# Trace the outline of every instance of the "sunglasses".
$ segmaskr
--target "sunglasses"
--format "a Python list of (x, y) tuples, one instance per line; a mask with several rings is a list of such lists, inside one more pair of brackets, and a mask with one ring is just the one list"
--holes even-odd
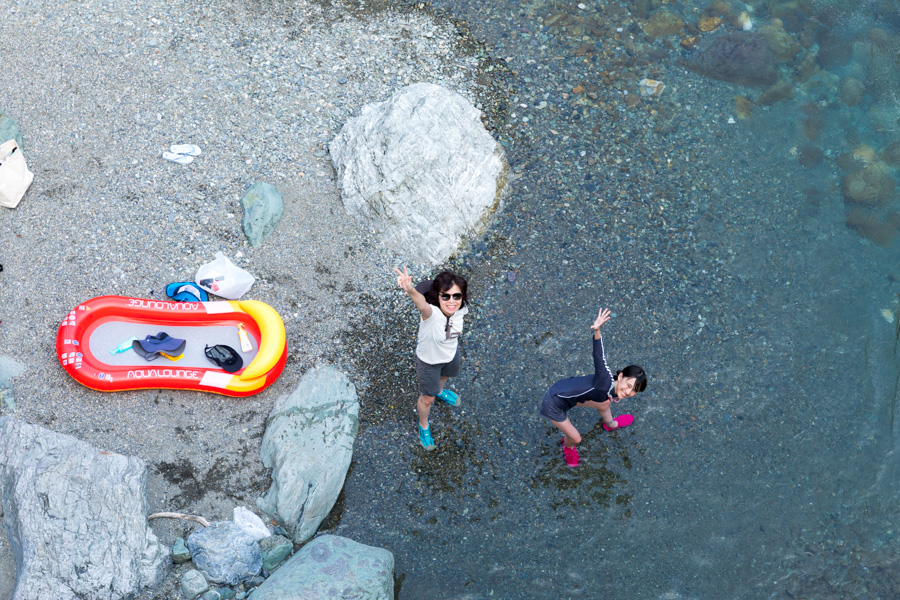
[(457, 301), (462, 299), (462, 294), (460, 293), (456, 293), (452, 294), (440, 294), (440, 299), (444, 301), (448, 301), (452, 298), (453, 300), (457, 300)]

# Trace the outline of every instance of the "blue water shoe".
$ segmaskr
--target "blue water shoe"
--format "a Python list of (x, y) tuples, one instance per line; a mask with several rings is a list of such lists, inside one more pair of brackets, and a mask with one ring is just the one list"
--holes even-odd
[(435, 445), (431, 433), (430, 428), (424, 429), (419, 425), (417, 424), (419, 429), (420, 441), (422, 445), (426, 450), (430, 451), (435, 449)]
[(457, 394), (452, 391), (447, 389), (443, 389), (440, 393), (435, 396), (437, 398), (452, 406), (459, 406), (461, 402)]

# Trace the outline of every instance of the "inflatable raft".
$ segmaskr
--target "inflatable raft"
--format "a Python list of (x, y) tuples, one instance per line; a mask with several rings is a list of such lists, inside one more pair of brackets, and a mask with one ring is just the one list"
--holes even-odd
[[(115, 391), (141, 389), (190, 389), (235, 396), (249, 396), (264, 389), (278, 378), (286, 364), (287, 350), (284, 323), (276, 311), (267, 304), (256, 301), (178, 302), (111, 296), (101, 296), (82, 303), (68, 313), (58, 330), (56, 349), (61, 364), (74, 379), (87, 387), (101, 391)], [(182, 357), (175, 361), (163, 356), (149, 362), (131, 349), (116, 353), (115, 349), (135, 336), (140, 339), (161, 332), (187, 341)], [(243, 360), (243, 368), (233, 373), (227, 372), (209, 360), (204, 353), (205, 346), (227, 345), (238, 351)], [(249, 334), (252, 350), (242, 353), (239, 326)]]

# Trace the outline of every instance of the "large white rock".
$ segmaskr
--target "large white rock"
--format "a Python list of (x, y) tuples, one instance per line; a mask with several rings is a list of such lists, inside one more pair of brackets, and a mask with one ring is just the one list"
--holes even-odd
[(114, 600), (132, 598), (143, 588), (154, 588), (163, 580), (171, 563), (168, 549), (160, 544), (146, 522), (149, 511), (145, 488), (146, 466), (142, 460), (98, 450), (79, 440), (28, 424), (10, 417), (2, 417), (0, 421), (0, 494), (4, 526), (9, 537), (17, 572), (12, 600), (72, 600), (88, 598), (92, 600)]
[(459, 94), (433, 84), (420, 83), (403, 88), (385, 102), (365, 106), (358, 117), (349, 119), (330, 145), (330, 154), (337, 173), (343, 203), (348, 212), (363, 218), (382, 234), (385, 245), (413, 261), (432, 266), (443, 262), (458, 249), (462, 240), (482, 233), (493, 212), (498, 208), (507, 183), (508, 168), (502, 148), (485, 129), (480, 120), (481, 113)]
[(306, 373), (293, 393), (278, 398), (268, 419), (261, 447), (263, 465), (273, 469), (272, 484), (265, 497), (258, 500), (257, 505), (289, 533), (296, 544), (309, 540), (332, 508), (341, 490), (351, 459), (358, 428), (359, 403), (355, 388), (346, 375), (332, 366), (317, 367)]

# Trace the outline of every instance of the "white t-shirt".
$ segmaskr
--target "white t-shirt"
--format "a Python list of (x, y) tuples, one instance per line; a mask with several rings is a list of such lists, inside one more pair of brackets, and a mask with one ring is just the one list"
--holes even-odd
[(418, 342), (416, 350), (416, 354), (421, 361), (432, 365), (448, 363), (455, 357), (458, 345), (458, 336), (463, 332), (463, 317), (468, 311), (467, 307), (463, 307), (458, 310), (449, 319), (438, 306), (431, 305), (432, 313), (428, 319), (419, 321)]

